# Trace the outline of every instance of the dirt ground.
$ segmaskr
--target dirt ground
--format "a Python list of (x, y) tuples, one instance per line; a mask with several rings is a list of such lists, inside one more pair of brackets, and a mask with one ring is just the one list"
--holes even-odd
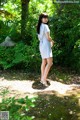
[[(35, 74), (28, 73), (20, 71), (15, 71), (17, 72), (13, 71), (1, 71), (0, 74), (0, 92), (4, 91), (5, 90), (10, 92), (7, 95), (8, 98), (9, 96), (12, 97), (14, 96), (19, 97), (25, 97), (26, 95), (30, 96), (34, 96), (38, 94), (46, 94), (44, 93), (51, 94), (56, 94), (58, 96), (74, 95), (78, 96), (79, 98), (80, 96), (80, 84), (74, 83), (76, 82), (68, 83), (68, 84), (62, 81), (60, 80), (62, 79), (57, 80), (59, 79), (53, 75), (49, 76), (49, 77), (48, 81), (49, 85), (48, 87), (44, 87), (39, 81), (40, 80), (40, 76), (39, 74), (35, 76)], [(73, 79), (72, 81), (75, 79), (73, 78), (79, 79), (77, 80), (80, 81), (80, 77), (78, 76), (78, 78), (77, 77), (77, 76), (73, 76), (75, 77), (72, 76), (72, 80)]]

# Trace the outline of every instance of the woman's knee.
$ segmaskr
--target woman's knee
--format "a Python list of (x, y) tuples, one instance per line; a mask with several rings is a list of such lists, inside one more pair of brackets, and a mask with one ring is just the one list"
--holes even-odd
[(51, 58), (47, 60), (47, 64), (50, 66), (54, 65), (53, 64), (53, 59)]
[(53, 62), (48, 62), (48, 66), (50, 66), (50, 68), (53, 64)]
[(47, 64), (47, 61), (46, 60), (42, 60), (42, 64), (45, 65)]

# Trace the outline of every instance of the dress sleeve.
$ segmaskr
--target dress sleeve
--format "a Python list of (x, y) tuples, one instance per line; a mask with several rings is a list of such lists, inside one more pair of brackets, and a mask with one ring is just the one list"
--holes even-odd
[(48, 26), (49, 25), (45, 25), (45, 33), (48, 32), (50, 32), (50, 30)]
[(45, 28), (44, 30), (45, 26), (41, 26), (40, 29), (40, 34), (38, 34), (38, 37), (39, 41), (43, 39), (44, 32)]

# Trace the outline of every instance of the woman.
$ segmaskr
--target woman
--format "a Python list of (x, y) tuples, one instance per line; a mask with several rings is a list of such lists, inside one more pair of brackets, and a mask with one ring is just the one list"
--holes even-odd
[(50, 69), (53, 63), (53, 58), (52, 51), (51, 47), (53, 46), (54, 42), (50, 36), (50, 30), (48, 26), (48, 15), (46, 13), (42, 13), (39, 17), (39, 19), (37, 27), (38, 38), (40, 42), (39, 44), (39, 48), (42, 59), (41, 70), (41, 81), (40, 82), (46, 86), (48, 86), (47, 83), (47, 77)]

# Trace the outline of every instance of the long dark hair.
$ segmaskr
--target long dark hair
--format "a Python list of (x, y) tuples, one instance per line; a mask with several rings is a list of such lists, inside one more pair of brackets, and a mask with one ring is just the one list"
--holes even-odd
[[(45, 13), (41, 13), (39, 17), (37, 28), (37, 32), (39, 35), (40, 31), (40, 26), (42, 22), (42, 18), (48, 18), (48, 15)], [(47, 23), (44, 24), (48, 24), (49, 20)]]

